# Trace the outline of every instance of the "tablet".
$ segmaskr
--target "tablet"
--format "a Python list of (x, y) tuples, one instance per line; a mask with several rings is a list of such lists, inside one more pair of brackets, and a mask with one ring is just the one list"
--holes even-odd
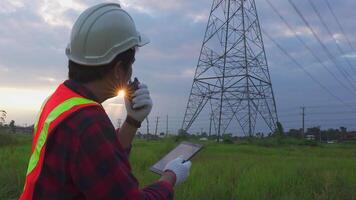
[(182, 155), (184, 160), (189, 160), (202, 149), (202, 145), (198, 144), (194, 144), (189, 142), (181, 142), (177, 147), (172, 150), (166, 155), (151, 167), (150, 170), (158, 174), (162, 174), (164, 168), (168, 162)]

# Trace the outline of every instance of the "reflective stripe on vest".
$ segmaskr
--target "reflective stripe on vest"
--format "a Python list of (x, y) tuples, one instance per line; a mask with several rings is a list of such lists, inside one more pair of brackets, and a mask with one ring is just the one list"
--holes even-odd
[(35, 185), (41, 171), (43, 164), (44, 155), (45, 153), (46, 141), (48, 137), (56, 126), (67, 117), (74, 112), (84, 107), (93, 106), (101, 106), (94, 101), (84, 98), (74, 92), (62, 84), (57, 89), (45, 102), (41, 109), (37, 122), (35, 123), (32, 149), (32, 153), (29, 162), (24, 189), (24, 190), (20, 198), (25, 200), (32, 199)]

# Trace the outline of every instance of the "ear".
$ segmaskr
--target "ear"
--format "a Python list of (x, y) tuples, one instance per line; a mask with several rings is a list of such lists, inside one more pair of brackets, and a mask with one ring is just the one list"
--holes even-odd
[(121, 70), (122, 66), (121, 68), (122, 61), (120, 61), (116, 63), (113, 69), (113, 71), (115, 79), (120, 79), (122, 75), (122, 68)]

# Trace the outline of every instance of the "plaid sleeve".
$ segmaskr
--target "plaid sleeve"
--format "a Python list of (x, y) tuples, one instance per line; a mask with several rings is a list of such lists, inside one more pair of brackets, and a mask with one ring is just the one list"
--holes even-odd
[[(97, 121), (87, 125), (77, 142), (77, 149), (75, 157), (76, 162), (71, 168), (71, 173), (75, 184), (87, 199), (128, 199), (132, 200), (145, 199), (149, 200), (154, 199), (173, 199), (173, 188), (169, 183), (161, 181), (155, 183), (143, 189), (139, 189), (139, 185), (137, 179), (133, 176), (127, 155), (119, 148), (115, 148), (112, 142), (105, 137), (107, 129), (107, 122)], [(116, 130), (111, 130), (113, 135)]]
[[(128, 156), (129, 156), (132, 148), (132, 146), (131, 144), (128, 148), (124, 149), (124, 150), (127, 155)], [(120, 130), (120, 128), (117, 128), (116, 130), (116, 134), (118, 134)]]

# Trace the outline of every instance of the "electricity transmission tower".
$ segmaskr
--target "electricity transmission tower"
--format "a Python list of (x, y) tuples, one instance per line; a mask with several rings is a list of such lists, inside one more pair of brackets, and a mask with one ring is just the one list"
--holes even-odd
[[(188, 131), (196, 119), (200, 115), (208, 115), (212, 112), (212, 120), (219, 140), (220, 136), (226, 132), (229, 126), (235, 125), (241, 129), (244, 135), (253, 136), (257, 122), (261, 122), (267, 125), (268, 129), (274, 131), (278, 120), (275, 101), (262, 38), (261, 30), (258, 18), (255, 1), (253, 0), (213, 0), (202, 46), (191, 90), (182, 125), (182, 129)], [(210, 110), (204, 114), (203, 108)]]

